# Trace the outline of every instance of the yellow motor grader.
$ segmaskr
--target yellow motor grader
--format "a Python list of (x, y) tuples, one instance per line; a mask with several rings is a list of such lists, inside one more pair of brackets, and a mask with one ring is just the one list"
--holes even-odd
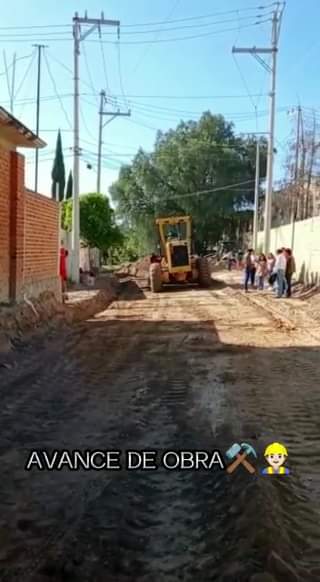
[(172, 284), (179, 284), (196, 283), (203, 287), (208, 287), (211, 283), (211, 278), (209, 264), (207, 259), (196, 255), (192, 253), (192, 222), (190, 216), (176, 216), (156, 219), (160, 243), (160, 256), (152, 255), (149, 276), (151, 292), (155, 293), (159, 293), (163, 285)]

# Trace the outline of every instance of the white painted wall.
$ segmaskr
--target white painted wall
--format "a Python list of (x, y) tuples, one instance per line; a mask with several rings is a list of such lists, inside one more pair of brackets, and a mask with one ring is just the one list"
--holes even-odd
[[(278, 248), (285, 247), (292, 248), (297, 266), (297, 277), (307, 284), (320, 284), (320, 216), (297, 222), (293, 230), (291, 224), (278, 227), (271, 230), (271, 249), (274, 253)], [(264, 232), (258, 232), (258, 246), (263, 246)]]
[[(84, 271), (90, 271), (90, 266), (98, 268), (100, 267), (100, 254), (99, 250), (95, 248), (90, 248), (84, 247), (80, 249), (80, 267)], [(71, 270), (72, 252), (72, 237), (71, 233), (61, 230), (60, 236), (60, 240), (64, 242), (64, 246), (69, 252), (69, 256), (67, 262), (67, 272), (68, 278), (71, 274)]]

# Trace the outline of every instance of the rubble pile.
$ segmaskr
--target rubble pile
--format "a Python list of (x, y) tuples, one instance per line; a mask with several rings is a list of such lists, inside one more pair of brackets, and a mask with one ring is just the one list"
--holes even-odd
[(124, 275), (131, 276), (139, 278), (144, 278), (148, 277), (150, 262), (150, 255), (139, 259), (135, 262), (130, 262), (122, 264), (117, 271), (118, 275)]

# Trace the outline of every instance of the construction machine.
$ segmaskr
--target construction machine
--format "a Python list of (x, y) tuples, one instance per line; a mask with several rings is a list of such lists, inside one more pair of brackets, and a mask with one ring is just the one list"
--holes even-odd
[(179, 284), (196, 283), (203, 287), (208, 287), (211, 282), (211, 278), (209, 264), (207, 258), (198, 256), (193, 254), (192, 231), (192, 222), (190, 216), (174, 216), (172, 217), (156, 219), (156, 224), (158, 229), (160, 246), (160, 254), (157, 256), (153, 255), (151, 261), (149, 277), (151, 291), (157, 293), (161, 291), (163, 285), (172, 284)]

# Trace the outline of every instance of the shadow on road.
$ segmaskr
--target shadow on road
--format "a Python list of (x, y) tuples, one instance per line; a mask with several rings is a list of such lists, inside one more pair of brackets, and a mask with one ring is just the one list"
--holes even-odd
[[(0, 494), (1, 534), (0, 570), (2, 582), (56, 582), (64, 580), (107, 582), (196, 581), (247, 582), (252, 574), (267, 570), (277, 576), (282, 567), (282, 580), (289, 580), (290, 568), (300, 573), (304, 582), (320, 579), (310, 570), (317, 567), (320, 543), (320, 480), (317, 465), (320, 455), (319, 432), (320, 398), (318, 387), (319, 367), (319, 347), (262, 348), (222, 343), (212, 320), (182, 320), (178, 312), (172, 311), (169, 320), (154, 320), (151, 308), (143, 320), (133, 313), (127, 321), (93, 319), (78, 326), (73, 334), (62, 335), (43, 352), (29, 355), (24, 380), (14, 371), (9, 371), (1, 388), (1, 471)], [(160, 457), (165, 450), (211, 450), (217, 447), (223, 454), (235, 442), (248, 442), (257, 450), (258, 460), (250, 459), (260, 470), (264, 465), (263, 454), (265, 446), (275, 440), (288, 446), (291, 476), (281, 479), (249, 474), (242, 466), (231, 476), (217, 469), (194, 471), (153, 470), (147, 471), (71, 471), (66, 467), (59, 471), (24, 471), (28, 450), (35, 448), (42, 449), (157, 450)], [(130, 299), (145, 298), (129, 281), (127, 289)]]

